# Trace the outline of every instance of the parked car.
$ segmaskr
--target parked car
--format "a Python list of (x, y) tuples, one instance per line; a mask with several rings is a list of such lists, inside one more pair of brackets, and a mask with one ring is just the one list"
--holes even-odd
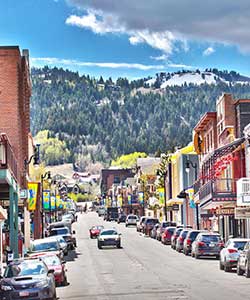
[(137, 225), (136, 226), (137, 232), (142, 232), (142, 225), (146, 218), (146, 216), (141, 216), (139, 220), (138, 222), (137, 220)]
[(32, 241), (29, 249), (28, 250), (28, 256), (34, 258), (38, 255), (43, 252), (54, 252), (59, 258), (63, 258), (63, 252), (57, 239), (45, 238), (43, 239), (39, 239)]
[(187, 233), (192, 229), (188, 228), (184, 228), (180, 233), (180, 234), (177, 239), (176, 242), (176, 250), (177, 252), (181, 252), (183, 250), (184, 240), (186, 239)]
[(237, 267), (237, 263), (240, 255), (240, 251), (244, 251), (243, 250), (246, 244), (249, 240), (248, 239), (236, 238), (230, 238), (225, 245), (225, 247), (221, 250), (220, 255), (220, 260), (219, 265), (220, 269), (226, 271), (224, 272), (229, 272), (233, 268)]
[(72, 223), (75, 222), (75, 219), (73, 214), (69, 213), (70, 214), (66, 214), (62, 215), (62, 221), (66, 221), (67, 223), (67, 221)]
[(218, 259), (220, 255), (220, 252), (224, 245), (223, 241), (220, 235), (216, 233), (211, 233), (207, 232), (205, 233), (199, 233), (192, 245), (191, 256), (196, 258), (197, 259), (201, 257), (202, 256), (214, 256)]
[(176, 228), (177, 227), (167, 227), (164, 229), (164, 233), (163, 231), (161, 238), (161, 242), (166, 245), (172, 244), (171, 243), (171, 238), (174, 233), (174, 232)]
[(53, 272), (55, 279), (56, 284), (59, 285), (66, 286), (68, 285), (66, 272), (66, 268), (65, 266), (66, 262), (62, 260), (59, 259), (58, 256), (51, 254), (46, 254), (48, 255), (43, 255), (39, 257), (44, 261), (44, 262), (47, 266), (49, 270), (53, 270), (55, 272)]
[(161, 222), (159, 227), (158, 227), (156, 235), (156, 239), (160, 241), (161, 239), (162, 233), (163, 233), (165, 228), (168, 227), (168, 222), (162, 221), (164, 222)]
[(237, 274), (239, 275), (243, 275), (245, 272), (245, 276), (248, 278), (250, 278), (250, 241), (248, 241), (245, 245), (243, 251), (240, 251), (240, 254), (237, 263)]
[(66, 220), (62, 221), (54, 222), (48, 225), (47, 229), (48, 233), (54, 228), (58, 228), (67, 227), (71, 233), (72, 231), (72, 225), (70, 220)]
[(118, 233), (117, 230), (113, 229), (103, 229), (97, 238), (97, 245), (99, 249), (102, 249), (103, 246), (116, 246), (117, 248), (121, 248), (121, 234)]
[(126, 227), (131, 226), (136, 226), (137, 224), (138, 218), (137, 216), (133, 214), (129, 214), (126, 219), (125, 225)]
[(104, 228), (104, 226), (102, 225), (94, 225), (96, 226), (92, 226), (89, 230), (90, 236), (91, 239), (96, 238), (97, 238), (97, 237)]
[(152, 229), (150, 234), (151, 238), (152, 238), (156, 239), (157, 233), (157, 231), (160, 226), (160, 224), (158, 223), (154, 225), (153, 229)]
[(67, 227), (62, 227), (60, 228), (54, 228), (50, 230), (49, 234), (50, 238), (52, 236), (62, 236), (66, 242), (68, 246), (69, 247), (67, 248), (72, 250), (77, 246), (76, 241), (75, 235), (75, 231), (72, 232), (72, 235)]
[(178, 236), (179, 238), (180, 232), (181, 232), (183, 228), (181, 227), (176, 227), (176, 228), (171, 238), (171, 248), (175, 249), (176, 247), (176, 243)]
[(49, 270), (44, 262), (38, 259), (26, 260), (20, 260), (15, 260), (9, 264), (5, 270), (3, 277), (0, 281), (0, 299), (38, 299), (43, 300), (47, 299), (56, 300), (57, 298), (55, 285), (54, 270)]
[(118, 224), (121, 223), (125, 223), (126, 221), (127, 215), (123, 213), (122, 213), (120, 214), (119, 214), (117, 222)]
[(102, 207), (102, 206), (98, 208), (97, 211), (99, 217), (104, 215), (106, 211), (105, 207)]
[(142, 232), (146, 235), (150, 236), (150, 233), (153, 228), (155, 224), (159, 223), (159, 220), (156, 218), (147, 217), (142, 224)]
[(199, 230), (194, 230), (190, 229), (192, 230), (188, 231), (186, 238), (184, 241), (183, 248), (183, 252), (186, 256), (187, 255), (191, 253), (192, 245), (192, 244), (200, 232), (203, 232)]
[(50, 237), (52, 240), (53, 238), (56, 239), (59, 243), (61, 249), (62, 249), (64, 257), (65, 256), (69, 255), (68, 254), (68, 247), (67, 243), (63, 237), (61, 236), (53, 236), (55, 237)]
[(117, 221), (118, 219), (118, 207), (109, 207), (108, 206), (107, 211), (106, 221)]

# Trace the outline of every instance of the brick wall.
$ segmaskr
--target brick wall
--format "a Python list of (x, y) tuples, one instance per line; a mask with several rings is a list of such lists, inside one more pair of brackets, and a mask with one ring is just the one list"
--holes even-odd
[(30, 112), (29, 108), (30, 102), (31, 88), (29, 71), (28, 52), (24, 51), (22, 55), (20, 52), (19, 47), (15, 46), (11, 47), (0, 47), (0, 132), (6, 133), (8, 136), (18, 162), (19, 171), (19, 176), (18, 180), (20, 185), (24, 187), (26, 183), (24, 173), (24, 159), (28, 157), (28, 134), (30, 130)]

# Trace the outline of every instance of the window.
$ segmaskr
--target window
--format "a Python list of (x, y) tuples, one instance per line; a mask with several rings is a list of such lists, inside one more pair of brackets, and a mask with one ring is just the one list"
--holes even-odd
[(115, 176), (114, 178), (114, 182), (115, 184), (119, 184), (120, 182), (121, 181), (119, 176)]

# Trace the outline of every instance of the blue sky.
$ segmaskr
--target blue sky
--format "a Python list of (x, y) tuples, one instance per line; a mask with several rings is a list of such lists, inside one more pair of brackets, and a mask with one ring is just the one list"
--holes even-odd
[(160, 71), (176, 71), (184, 68), (189, 69), (198, 69), (213, 68), (235, 70), (246, 75), (250, 75), (250, 35), (249, 31), (250, 19), (250, 4), (248, 0), (238, 0), (236, 5), (234, 0), (211, 0), (201, 7), (199, 0), (189, 0), (187, 5), (181, 0), (172, 1), (168, 0), (132, 0), (9, 0), (0, 0), (0, 45), (16, 45), (30, 50), (31, 66), (55, 65), (60, 66), (94, 76), (114, 77), (125, 76), (131, 79), (136, 78), (151, 76)]

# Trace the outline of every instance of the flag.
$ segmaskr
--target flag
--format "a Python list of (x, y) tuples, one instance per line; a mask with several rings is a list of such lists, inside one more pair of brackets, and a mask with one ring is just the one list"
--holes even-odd
[(144, 200), (144, 193), (143, 192), (139, 192), (138, 195), (138, 199), (140, 204), (143, 204)]
[(48, 190), (44, 190), (43, 193), (43, 209), (46, 210), (50, 210), (50, 191)]
[(51, 196), (50, 198), (51, 210), (55, 210), (55, 205), (56, 201), (55, 196)]
[(164, 188), (158, 188), (159, 198), (159, 202), (162, 206), (164, 203)]
[(190, 208), (195, 208), (194, 197), (194, 190), (193, 188), (189, 188), (186, 192), (188, 193), (189, 199), (189, 204)]
[(38, 194), (38, 183), (30, 182), (28, 182), (28, 209), (29, 211), (33, 211), (36, 210), (36, 206)]
[(132, 203), (132, 196), (130, 195), (128, 195), (128, 204), (131, 205)]

